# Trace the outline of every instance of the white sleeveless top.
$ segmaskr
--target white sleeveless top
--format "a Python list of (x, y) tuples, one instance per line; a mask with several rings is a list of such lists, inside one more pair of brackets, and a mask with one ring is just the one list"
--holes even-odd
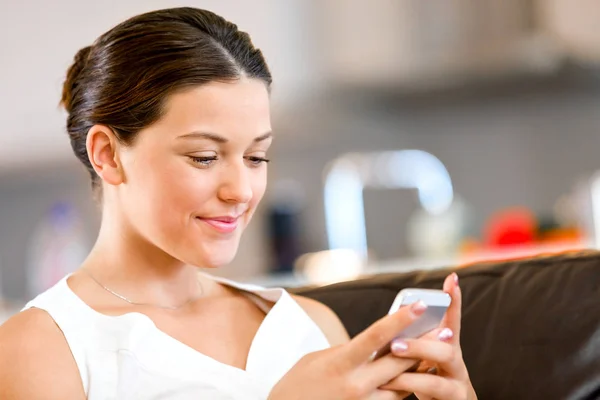
[(211, 277), (216, 281), (239, 290), (260, 305), (260, 298), (274, 303), (260, 326), (251, 344), (245, 370), (225, 364), (199, 352), (159, 330), (150, 318), (143, 314), (134, 312), (118, 316), (107, 316), (92, 309), (71, 290), (67, 283), (68, 275), (57, 284), (28, 303), (23, 309), (34, 307), (45, 310), (54, 320), (63, 333), (78, 367), (88, 400), (145, 400), (149, 399), (192, 400), (208, 399), (215, 400), (264, 400), (278, 380), (304, 355), (330, 347), (329, 343), (321, 330), (288, 293), (282, 289), (267, 289), (253, 285), (236, 283), (222, 278)]

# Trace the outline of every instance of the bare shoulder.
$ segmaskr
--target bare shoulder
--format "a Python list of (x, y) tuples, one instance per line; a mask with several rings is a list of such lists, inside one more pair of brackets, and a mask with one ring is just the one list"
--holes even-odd
[(321, 328), (328, 340), (331, 346), (343, 344), (349, 341), (349, 336), (343, 324), (337, 315), (326, 305), (318, 301), (305, 297), (293, 295), (293, 297), (315, 323)]
[(31, 400), (86, 399), (77, 367), (63, 334), (48, 314), (43, 310), (32, 308), (15, 315), (0, 326), (0, 398), (4, 400), (31, 399)]

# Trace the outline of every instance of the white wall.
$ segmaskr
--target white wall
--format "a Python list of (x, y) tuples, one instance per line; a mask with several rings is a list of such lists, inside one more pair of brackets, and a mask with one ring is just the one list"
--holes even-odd
[(183, 6), (194, 6), (209, 9), (237, 23), (240, 28), (250, 34), (256, 44), (265, 54), (275, 78), (273, 99), (275, 107), (282, 105), (310, 88), (310, 79), (314, 67), (311, 51), (305, 36), (308, 2), (300, 0), (256, 0), (250, 1), (228, 0), (201, 1), (151, 0), (111, 0), (103, 1), (81, 0), (55, 0), (46, 2), (41, 0), (0, 0), (0, 169), (70, 159), (72, 154), (64, 129), (65, 115), (58, 107), (63, 77), (77, 50), (91, 43), (95, 38), (121, 21), (136, 14), (160, 8)]

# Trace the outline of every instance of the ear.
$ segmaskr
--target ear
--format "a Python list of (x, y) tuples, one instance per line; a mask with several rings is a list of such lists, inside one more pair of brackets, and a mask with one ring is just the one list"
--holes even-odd
[(124, 182), (124, 175), (121, 163), (119, 157), (119, 151), (120, 143), (117, 138), (112, 129), (103, 125), (95, 125), (89, 130), (86, 141), (86, 147), (89, 159), (94, 170), (103, 181), (111, 185), (118, 185)]

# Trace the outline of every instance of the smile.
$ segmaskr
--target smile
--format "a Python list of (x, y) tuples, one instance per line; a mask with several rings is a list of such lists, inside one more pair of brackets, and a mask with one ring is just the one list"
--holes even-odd
[(237, 228), (239, 223), (239, 217), (225, 217), (205, 218), (197, 217), (197, 219), (205, 223), (217, 231), (225, 234), (234, 232)]

